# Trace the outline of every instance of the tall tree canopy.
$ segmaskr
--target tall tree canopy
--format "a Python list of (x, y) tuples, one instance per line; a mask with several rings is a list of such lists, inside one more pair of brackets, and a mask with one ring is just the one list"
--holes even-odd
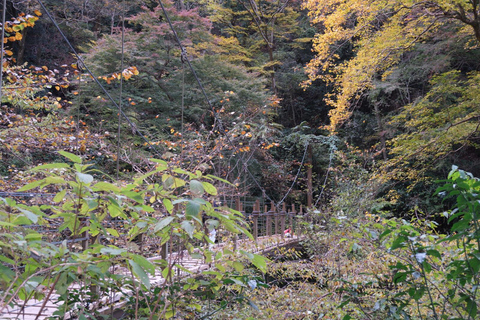
[[(407, 51), (414, 49), (416, 44), (434, 38), (448, 29), (449, 33), (471, 38), (470, 45), (478, 45), (480, 34), (479, 2), (475, 0), (469, 1), (390, 1), (345, 1), (331, 0), (325, 1), (307, 0), (305, 6), (309, 11), (313, 23), (318, 25), (320, 30), (314, 40), (314, 48), (316, 55), (307, 66), (309, 81), (305, 82), (306, 86), (319, 77), (335, 84), (337, 91), (327, 100), (332, 107), (330, 114), (330, 129), (334, 130), (349, 117), (355, 104), (366, 91), (374, 87), (374, 80), (378, 78), (385, 79)], [(343, 60), (340, 54), (346, 50), (353, 50), (351, 59)]]

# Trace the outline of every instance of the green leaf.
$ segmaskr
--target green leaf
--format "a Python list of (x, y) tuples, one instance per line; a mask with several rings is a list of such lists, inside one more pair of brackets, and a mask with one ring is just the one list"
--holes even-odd
[(36, 232), (32, 233), (30, 233), (25, 236), (25, 240), (34, 241), (40, 241), (42, 239), (42, 235)]
[(31, 211), (20, 208), (18, 208), (28, 219), (34, 223), (38, 222), (38, 216), (32, 212)]
[(149, 277), (148, 276), (144, 269), (137, 263), (133, 260), (128, 260), (129, 264), (131, 265), (133, 274), (137, 276), (145, 287), (149, 290), (151, 286)]
[(82, 161), (83, 160), (79, 157), (71, 153), (64, 151), (58, 151), (58, 153), (72, 161), (72, 162), (77, 163), (81, 163)]
[(230, 182), (226, 180), (213, 175), (207, 175), (206, 177), (210, 178), (215, 179), (222, 182), (232, 186), (234, 185)]
[(71, 167), (67, 164), (65, 163), (52, 163), (48, 164), (40, 165), (32, 169), (32, 171), (47, 169), (58, 169), (67, 168)]
[(90, 184), (94, 180), (93, 176), (89, 174), (85, 174), (80, 172), (76, 172), (77, 178), (78, 176), (79, 181), (85, 184)]
[(0, 226), (10, 227), (14, 227), (17, 225), (8, 222), (2, 221), (0, 221)]
[(106, 228), (107, 232), (113, 236), (115, 237), (119, 237), (120, 236), (117, 230), (116, 230), (112, 228)]
[(430, 249), (426, 251), (427, 255), (433, 256), (438, 258), (441, 259), (441, 255), (437, 250), (433, 249)]
[(126, 251), (127, 250), (115, 247), (104, 247), (100, 249), (100, 253), (108, 255), (119, 255)]
[(61, 201), (65, 198), (66, 192), (66, 190), (61, 190), (63, 191), (58, 192), (53, 199), (53, 201), (57, 203)]
[(120, 188), (115, 185), (112, 184), (107, 182), (97, 182), (92, 188), (93, 191), (111, 191), (115, 193), (120, 193)]
[(211, 183), (203, 181), (202, 184), (206, 192), (211, 195), (217, 195), (217, 190)]
[(134, 200), (139, 203), (143, 204), (144, 200), (141, 194), (137, 192), (133, 191), (123, 191), (122, 194), (133, 200)]
[(239, 272), (243, 271), (244, 267), (245, 266), (241, 263), (237, 261), (234, 261), (233, 264), (234, 269), (238, 272)]
[(165, 198), (164, 200), (163, 198), (163, 202), (162, 200), (164, 206), (167, 211), (167, 212), (171, 214), (173, 211), (173, 205), (170, 199)]
[(155, 225), (154, 232), (156, 232), (163, 229), (169, 225), (174, 219), (174, 217), (170, 216), (161, 220)]
[(24, 186), (17, 190), (17, 191), (22, 192), (20, 191), (25, 191), (33, 189), (43, 184), (44, 182), (44, 180), (42, 179), (30, 183)]
[(407, 239), (405, 236), (398, 236), (393, 242), (390, 248), (390, 250), (394, 250), (401, 247), (404, 247)]
[(142, 256), (138, 255), (134, 255), (133, 258), (134, 261), (139, 265), (146, 271), (153, 275), (155, 274), (155, 265), (148, 260)]
[(192, 216), (199, 217), (200, 209), (201, 206), (197, 201), (193, 200), (189, 200), (186, 205), (186, 214)]
[(202, 182), (201, 182), (197, 180), (191, 180), (190, 183), (190, 190), (195, 197), (201, 197), (204, 193), (205, 191)]
[(266, 258), (262, 256), (255, 254), (253, 254), (253, 259), (251, 260), (252, 262), (261, 272), (266, 273), (267, 269), (266, 262)]
[(194, 226), (192, 222), (187, 220), (183, 220), (181, 224), (182, 229), (186, 231), (190, 238), (192, 238), (194, 230)]
[(111, 204), (107, 206), (108, 210), (110, 214), (110, 216), (114, 218), (119, 216), (123, 214), (123, 213), (122, 209), (117, 205)]

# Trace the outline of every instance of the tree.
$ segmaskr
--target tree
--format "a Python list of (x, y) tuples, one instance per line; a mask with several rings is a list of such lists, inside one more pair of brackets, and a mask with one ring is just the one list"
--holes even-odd
[(35, 10), (33, 14), (21, 14), (16, 18), (6, 22), (5, 30), (6, 34), (6, 48), (4, 52), (5, 58), (2, 64), (3, 77), (0, 113), (0, 171), (2, 175), (0, 182), (3, 190), (14, 190), (21, 183), (29, 179), (24, 170), (40, 163), (51, 161), (58, 157), (56, 151), (63, 149), (88, 155), (94, 149), (98, 152), (104, 144), (100, 135), (93, 136), (84, 122), (75, 117), (65, 117), (62, 110), (70, 104), (65, 98), (66, 91), (69, 87), (71, 70), (67, 67), (56, 69), (50, 69), (45, 66), (40, 67), (23, 65), (17, 66), (19, 51), (16, 56), (12, 48), (16, 42), (22, 41), (25, 30), (33, 28), (41, 13)]
[[(306, 2), (305, 6), (309, 11), (313, 23), (319, 26), (320, 31), (314, 39), (314, 49), (317, 55), (307, 66), (308, 79), (306, 86), (316, 79), (321, 78), (331, 83), (335, 82), (336, 91), (327, 100), (331, 107), (329, 128), (334, 131), (351, 116), (353, 109), (362, 96), (375, 87), (374, 80), (386, 78), (393, 70), (404, 54), (414, 48), (416, 44), (433, 38), (448, 27), (453, 32), (480, 41), (478, 34), (480, 23), (478, 1), (428, 1), (424, 2), (408, 1), (391, 1), (387, 3), (380, 1), (342, 1), (332, 0), (319, 2), (312, 0)], [(340, 61), (340, 52), (347, 46), (352, 46), (353, 57), (345, 61)]]

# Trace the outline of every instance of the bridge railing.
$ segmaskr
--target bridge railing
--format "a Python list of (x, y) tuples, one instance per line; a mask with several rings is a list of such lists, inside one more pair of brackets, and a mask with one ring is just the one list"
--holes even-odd
[(269, 208), (266, 204), (261, 208), (259, 199), (254, 203), (252, 212), (244, 212), (242, 203), (237, 199), (235, 206), (235, 210), (242, 212), (251, 228), (251, 232), (255, 241), (260, 237), (265, 237), (277, 235), (285, 237), (301, 234), (301, 222), (304, 221), (305, 217), (302, 206), (300, 205), (299, 211), (296, 211), (295, 203), (288, 207), (284, 202), (279, 210), (272, 201)]
[[(302, 227), (301, 221), (307, 221), (307, 215), (305, 214), (301, 205), (297, 208), (294, 204), (288, 206), (284, 203), (280, 206), (275, 205), (273, 202), (267, 205), (260, 200), (244, 202), (240, 201), (240, 198), (234, 198), (224, 204), (242, 213), (250, 227), (249, 229), (255, 241), (262, 237), (276, 236), (282, 238), (296, 235), (300, 235)], [(49, 219), (47, 214), (45, 218), (50, 221), (48, 225), (38, 226), (33, 225), (28, 227), (35, 229), (44, 235), (44, 239), (53, 244), (58, 244), (66, 241), (68, 244), (75, 244), (76, 249), (72, 248), (74, 250), (85, 250), (97, 239), (89, 237), (86, 232), (79, 236), (73, 236), (67, 232), (59, 230), (59, 222), (55, 219)], [(167, 249), (165, 244), (161, 244), (161, 239), (150, 234), (145, 233), (141, 233), (132, 240), (125, 235), (118, 237), (113, 244), (123, 247), (131, 247), (133, 242), (137, 246), (139, 251), (150, 250), (157, 252), (161, 252), (161, 256), (166, 256), (167, 252), (178, 251), (182, 251), (178, 244), (174, 241), (171, 248)], [(0, 196), (6, 196), (25, 199), (32, 199), (40, 197), (41, 203), (50, 202), (45, 197), (50, 198), (55, 194), (19, 193), (2, 193)], [(123, 221), (118, 221), (114, 219), (110, 219), (104, 223), (108, 223), (108, 227), (116, 228), (121, 228)], [(233, 237), (234, 242), (245, 239), (246, 235), (240, 234)], [(105, 242), (110, 240), (101, 235), (99, 241)], [(221, 241), (221, 234), (217, 234), (217, 240)], [(167, 213), (157, 212), (160, 217)], [(248, 210), (243, 210), (245, 205)]]

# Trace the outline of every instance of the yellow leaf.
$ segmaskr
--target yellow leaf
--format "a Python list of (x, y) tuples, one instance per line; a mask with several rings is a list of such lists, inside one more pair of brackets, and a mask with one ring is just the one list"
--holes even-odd
[(12, 56), (13, 54), (14, 53), (10, 50), (5, 50), (5, 52), (8, 56)]
[(38, 10), (34, 10), (35, 15), (40, 16), (43, 14)]
[(21, 33), (16, 33), (15, 36), (16, 41), (17, 40), (21, 40), (23, 37)]

